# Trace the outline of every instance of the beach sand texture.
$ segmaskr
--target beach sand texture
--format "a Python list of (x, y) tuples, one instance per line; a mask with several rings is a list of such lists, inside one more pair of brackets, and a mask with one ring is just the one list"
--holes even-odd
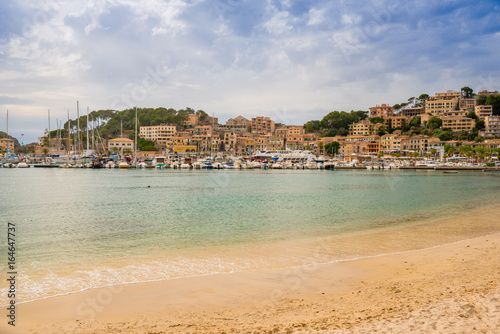
[[(3, 321), (0, 325), (0, 333), (270, 333), (500, 333), (500, 235), (498, 231), (488, 235), (423, 249), (326, 264), (314, 264), (291, 268), (222, 274), (104, 288), (18, 305), (17, 325), (14, 329)], [(467, 216), (459, 224), (473, 224), (486, 217), (481, 215)], [(488, 217), (494, 221), (499, 221), (490, 211)]]

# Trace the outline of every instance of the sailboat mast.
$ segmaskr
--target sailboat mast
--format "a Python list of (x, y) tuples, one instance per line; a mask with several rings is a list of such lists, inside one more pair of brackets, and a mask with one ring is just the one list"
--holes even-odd
[(56, 119), (56, 123), (57, 129), (56, 134), (58, 149), (58, 154), (60, 154), (60, 138), (59, 125), (59, 121), (57, 117)]
[(7, 143), (6, 138), (8, 130), (8, 111), (7, 109), (6, 119), (6, 123), (4, 135), (4, 142), (2, 148), (2, 154), (7, 146)]
[(87, 117), (86, 132), (87, 136), (86, 141), (86, 154), (88, 157), (89, 151), (89, 107), (87, 107)]
[(135, 137), (134, 154), (134, 159), (137, 164), (137, 107), (135, 107), (135, 119)]
[(48, 140), (49, 138), (48, 143), (48, 148), (49, 146), (48, 151), (48, 152), (50, 156), (51, 140), (51, 136), (50, 131), (51, 133), (50, 124), (50, 109), (48, 109)]
[(77, 101), (77, 131), (76, 136), (78, 145), (77, 143), (77, 147), (79, 151), (80, 148), (80, 137), (79, 132), (80, 134), (80, 129), (79, 112), (79, 101)]
[(69, 111), (69, 109), (67, 113), (68, 117), (68, 158), (70, 154), (71, 143), (70, 134), (70, 124)]

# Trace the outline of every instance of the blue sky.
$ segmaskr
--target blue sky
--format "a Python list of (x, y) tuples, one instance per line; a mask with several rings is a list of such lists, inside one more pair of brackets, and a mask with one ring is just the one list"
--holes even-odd
[(241, 114), (248, 118), (263, 115), (271, 116), (275, 121), (287, 124), (301, 124), (312, 119), (320, 119), (331, 110), (365, 110), (377, 104), (395, 104), (422, 93), (430, 94), (469, 86), (475, 90), (500, 90), (500, 2), (447, 0), (397, 1), (389, 0), (367, 1), (217, 0), (161, 1), (105, 0), (83, 1), (47, 0), (42, 3), (24, 0), (3, 0), (0, 4), (0, 129), (5, 130), (5, 110), (9, 109), (9, 134), (28, 142), (36, 140), (47, 126), (47, 110), (51, 109), (51, 128), (56, 129), (56, 119), (66, 121), (68, 109), (72, 118), (76, 117), (76, 100), (80, 101), (80, 111), (103, 109), (122, 109), (132, 107), (165, 107), (202, 109), (223, 121)]

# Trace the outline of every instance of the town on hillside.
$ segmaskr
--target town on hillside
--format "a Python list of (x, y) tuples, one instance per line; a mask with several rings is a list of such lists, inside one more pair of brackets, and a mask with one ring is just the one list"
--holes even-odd
[[(142, 109), (137, 118), (137, 110), (130, 110), (108, 114), (107, 125), (95, 126), (94, 122), (85, 123), (81, 128), (75, 128), (77, 121), (69, 121), (59, 129), (51, 132), (47, 131), (37, 144), (29, 148), (17, 147), (18, 153), (33, 157), (65, 154), (70, 155), (130, 155), (137, 159), (149, 161), (156, 156), (220, 156), (251, 157), (264, 152), (293, 151), (305, 151), (317, 157), (321, 156), (334, 157), (339, 161), (358, 162), (387, 157), (424, 157), (442, 160), (454, 156), (485, 158), (497, 158), (500, 147), (500, 93), (496, 91), (482, 91), (476, 94), (467, 86), (458, 91), (449, 91), (429, 96), (425, 94), (393, 106), (382, 104), (371, 107), (369, 111), (331, 112), (320, 121), (310, 121), (303, 125), (293, 125), (281, 124), (267, 116), (258, 116), (248, 119), (240, 115), (220, 124), (217, 117), (211, 116), (200, 110), (196, 112), (190, 108), (186, 111), (162, 110), (160, 114), (168, 114), (170, 118), (157, 117), (153, 119)], [(0, 138), (2, 153), (15, 151), (14, 138)], [(167, 123), (158, 123), (165, 119), (173, 121)], [(113, 124), (113, 132), (105, 129)], [(131, 117), (125, 118), (125, 112)]]

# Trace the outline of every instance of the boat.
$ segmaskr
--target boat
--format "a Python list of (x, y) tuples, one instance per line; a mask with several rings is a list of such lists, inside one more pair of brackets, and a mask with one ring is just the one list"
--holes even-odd
[(226, 169), (236, 169), (236, 166), (231, 162), (227, 162), (223, 164), (223, 168)]
[(118, 167), (121, 169), (125, 169), (130, 168), (130, 165), (125, 161), (123, 161), (119, 163)]
[(276, 162), (271, 165), (271, 169), (282, 169), (282, 165), (280, 163)]
[(152, 162), (152, 166), (159, 169), (162, 169), (166, 167), (166, 157), (164, 156), (155, 156)]
[(323, 165), (325, 170), (333, 170), (335, 167), (335, 163), (332, 161), (326, 161)]
[(140, 169), (144, 169), (147, 168), (147, 164), (144, 162), (139, 162), (138, 164), (137, 162), (136, 168)]
[(17, 164), (17, 168), (29, 168), (30, 166), (25, 162), (20, 162)]
[(317, 169), (318, 167), (318, 166), (315, 160), (308, 160), (305, 166), (308, 169)]

